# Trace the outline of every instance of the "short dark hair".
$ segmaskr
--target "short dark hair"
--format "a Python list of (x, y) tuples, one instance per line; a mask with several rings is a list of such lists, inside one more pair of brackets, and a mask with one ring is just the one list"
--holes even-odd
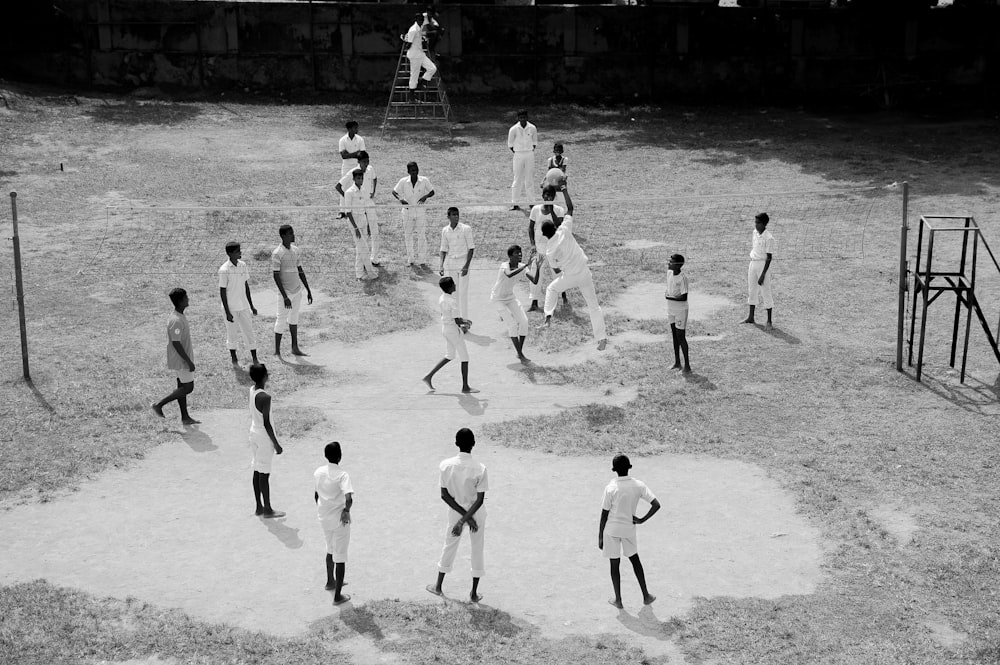
[(351, 120), (347, 122), (345, 126), (347, 129), (356, 128), (358, 127), (358, 122), (353, 120)]
[(755, 222), (759, 222), (766, 226), (769, 222), (769, 217), (767, 213), (763, 212), (759, 213), (755, 216)]
[(526, 117), (528, 115), (527, 111), (522, 109), (517, 111), (517, 117), (524, 116)]
[(557, 191), (555, 187), (551, 185), (546, 185), (542, 190), (542, 195), (543, 199), (548, 200), (554, 200)]
[(512, 245), (508, 248), (507, 253), (508, 257), (512, 256), (515, 251), (522, 251), (522, 249), (519, 245), (515, 244), (513, 245)]
[(408, 172), (409, 171), (411, 167), (418, 168), (419, 168), (417, 162), (413, 161), (409, 161), (406, 166)]
[(447, 209), (447, 215), (450, 216), (452, 212), (454, 212), (459, 215), (459, 210), (456, 206), (452, 206)]
[(456, 433), (456, 438), (455, 443), (463, 452), (467, 452), (467, 450), (471, 450), (475, 443), (475, 436), (471, 429), (467, 428), (461, 428)]
[(279, 227), (279, 236), (284, 236), (288, 233), (293, 231), (293, 227), (289, 224), (284, 224)]
[(269, 374), (265, 364), (258, 363), (251, 365), (248, 371), (249, 377), (256, 383)]
[(562, 142), (555, 142), (553, 146), (553, 151), (557, 151), (555, 150), (557, 149), (561, 150), (565, 148)]
[(175, 307), (177, 307), (182, 299), (188, 294), (185, 289), (179, 287), (171, 290), (168, 294), (168, 296)]
[(365, 159), (363, 160), (368, 160), (370, 159), (369, 154), (367, 151), (363, 150), (359, 151), (357, 159), (360, 160)]
[(364, 174), (364, 171), (360, 169), (354, 169), (352, 172), (352, 177), (355, 178), (359, 177), (359, 176), (363, 178)]
[(442, 291), (448, 292), (455, 289), (455, 283), (453, 278), (449, 276), (444, 276), (439, 279), (439, 285)]
[(683, 255), (678, 254), (674, 254), (670, 256), (670, 261), (676, 263), (682, 264), (685, 263), (685, 259)]
[(614, 457), (612, 463), (612, 469), (617, 472), (622, 471), (626, 471), (631, 468), (630, 460), (625, 454), (619, 454)]
[(339, 463), (342, 458), (342, 453), (341, 446), (339, 442), (334, 441), (325, 445), (324, 450), (324, 455), (328, 462), (336, 464)]
[(239, 250), (240, 250), (241, 246), (239, 242), (235, 241), (230, 241), (226, 243), (225, 248), (227, 255)]
[(542, 234), (548, 238), (555, 234), (556, 227), (554, 223), (550, 220), (545, 220), (541, 226), (541, 230)]

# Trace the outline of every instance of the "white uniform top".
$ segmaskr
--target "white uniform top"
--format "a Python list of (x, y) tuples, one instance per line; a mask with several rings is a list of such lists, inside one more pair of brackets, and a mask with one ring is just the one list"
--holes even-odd
[(266, 429), (264, 425), (263, 412), (257, 408), (255, 399), (258, 393), (264, 392), (263, 389), (252, 388), (250, 393), (249, 404), (249, 408), (251, 416), (251, 421), (250, 432), (251, 436), (255, 436), (269, 438)]
[[(529, 214), (529, 220), (534, 221), (534, 230), (536, 238), (536, 244), (539, 242), (545, 243), (547, 239), (541, 235), (540, 230), (541, 225), (545, 220), (554, 221), (552, 213), (548, 214), (544, 212), (544, 205), (539, 204), (533, 206)], [(564, 217), (566, 210), (562, 206), (554, 205), (552, 207), (557, 217)]]
[(409, 29), (404, 40), (410, 44), (407, 54), (408, 57), (420, 57), (424, 52), (422, 45), (423, 33), (422, 26), (415, 22)]
[(561, 154), (557, 163), (556, 158), (558, 157), (554, 154), (548, 158), (547, 165), (547, 169), (558, 168), (563, 171), (565, 171), (568, 164), (568, 158)]
[(354, 492), (347, 472), (340, 469), (338, 464), (329, 463), (316, 469), (314, 473), (315, 490), (318, 495), (317, 508), (318, 519), (323, 525), (335, 526), (340, 524), (341, 512), (346, 506), (346, 495)]
[[(512, 271), (509, 260), (500, 264), (496, 281), (492, 289), (490, 299), (496, 302), (507, 302), (515, 299), (514, 286), (516, 282), (526, 280), (527, 269), (523, 270), (511, 278)], [(520, 262), (517, 268), (522, 268), (526, 265)]]
[(441, 311), (441, 321), (443, 329), (449, 327), (456, 328), (457, 326), (455, 319), (460, 318), (460, 313), (457, 301), (452, 294), (443, 293), (439, 298), (439, 307)]
[(633, 519), (637, 505), (640, 499), (651, 503), (656, 498), (643, 482), (628, 476), (613, 478), (606, 487), (603, 498), (602, 509), (610, 511), (608, 516), (603, 535), (629, 538), (634, 538), (636, 529)]
[[(488, 477), (486, 467), (482, 464), (474, 460), (471, 454), (461, 452), (455, 457), (447, 459), (440, 464), (440, 486), (446, 489), (459, 505), (467, 509), (475, 502), (478, 493), (488, 491)], [(486, 517), (485, 503), (475, 514), (475, 518)]]
[(767, 259), (767, 254), (773, 254), (774, 246), (775, 242), (773, 236), (769, 230), (765, 229), (764, 233), (758, 233), (755, 228), (752, 235), (752, 248), (750, 254), (751, 260), (758, 260), (762, 261)]
[(352, 184), (345, 192), (344, 197), (344, 210), (351, 213), (356, 223), (359, 221), (359, 216), (365, 213), (367, 207), (372, 205), (371, 199), (366, 196), (356, 185)]
[(537, 144), (537, 128), (529, 121), (523, 128), (518, 121), (511, 127), (508, 134), (508, 147), (513, 148), (515, 152), (532, 152)]
[(219, 288), (226, 288), (226, 298), (230, 313), (249, 309), (249, 304), (246, 297), (246, 287), (249, 277), (249, 268), (244, 261), (239, 259), (235, 266), (231, 260), (227, 260), (220, 268), (218, 272), (219, 278)]
[(572, 232), (573, 217), (567, 214), (553, 237), (549, 239), (545, 250), (545, 254), (552, 267), (559, 268), (568, 274), (573, 274), (581, 272), (587, 268), (587, 257), (584, 252), (579, 246)]
[(468, 254), (468, 250), (476, 248), (472, 229), (469, 225), (459, 222), (453, 230), (450, 224), (442, 228), (440, 252), (447, 252), (446, 261), (446, 266), (452, 269), (464, 268)]
[[(678, 275), (671, 272), (667, 278), (665, 295), (672, 297), (677, 297), (688, 292), (688, 279), (686, 274), (682, 273)], [(688, 309), (688, 301), (667, 300), (667, 306), (668, 312), (679, 312)]]
[[(369, 164), (364, 173), (364, 177), (361, 190), (364, 195), (371, 199), (377, 175), (373, 165)], [(353, 169), (342, 176), (338, 183), (345, 192), (349, 187), (353, 185), (353, 170), (357, 169)]]
[(272, 252), (271, 265), (272, 271), (278, 271), (283, 286), (287, 295), (291, 295), (298, 292), (303, 287), (298, 272), (298, 268), (301, 264), (298, 248), (293, 243), (288, 250), (281, 244)]
[(393, 190), (399, 197), (412, 205), (417, 204), (420, 198), (430, 193), (433, 189), (427, 177), (418, 175), (416, 185), (412, 184), (410, 176), (409, 175), (400, 179), (395, 186)]
[[(338, 152), (346, 151), (351, 153), (363, 150), (366, 150), (365, 139), (356, 133), (352, 140), (348, 134), (346, 134), (339, 139)], [(342, 159), (342, 175), (347, 173), (356, 168), (358, 164), (357, 159), (352, 158), (350, 159)]]

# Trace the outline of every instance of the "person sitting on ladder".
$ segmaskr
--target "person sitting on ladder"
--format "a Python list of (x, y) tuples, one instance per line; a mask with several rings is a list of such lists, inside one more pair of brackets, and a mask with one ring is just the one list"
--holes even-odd
[[(407, 103), (416, 103), (414, 92), (418, 87), (423, 88), (432, 78), (437, 68), (427, 55), (423, 46), (424, 32), (422, 27), (425, 19), (423, 12), (414, 15), (414, 23), (409, 29), (405, 36), (400, 37), (409, 44), (407, 55), (410, 65), (410, 70), (407, 99)], [(421, 80), (420, 69), (424, 69), (424, 74)]]

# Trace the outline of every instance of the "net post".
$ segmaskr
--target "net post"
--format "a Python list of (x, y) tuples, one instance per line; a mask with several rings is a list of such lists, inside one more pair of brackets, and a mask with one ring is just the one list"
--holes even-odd
[(908, 182), (902, 182), (903, 197), (902, 204), (902, 222), (900, 228), (900, 245), (898, 291), (897, 339), (896, 350), (896, 371), (903, 371), (902, 359), (903, 355), (905, 307), (908, 282), (907, 273), (907, 247), (908, 225)]
[(14, 260), (16, 297), (18, 309), (23, 375), (26, 382), (31, 382), (27, 342), (23, 283), (17, 219), (16, 192), (10, 192), (13, 235), (12, 240)]

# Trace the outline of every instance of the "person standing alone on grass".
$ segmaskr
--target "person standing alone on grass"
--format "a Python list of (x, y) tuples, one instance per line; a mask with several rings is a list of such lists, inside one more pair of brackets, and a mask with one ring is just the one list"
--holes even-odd
[[(358, 124), (355, 120), (351, 120), (346, 123), (347, 133), (339, 139), (338, 149), (342, 159), (341, 170), (341, 178), (352, 172), (358, 165), (358, 158), (361, 152), (366, 150), (365, 139), (357, 134)], [(346, 215), (343, 209), (344, 202), (343, 195), (340, 196), (341, 210), (339, 217), (343, 219)]]
[(594, 336), (598, 341), (598, 350), (602, 351), (606, 348), (607, 340), (606, 328), (603, 313), (598, 301), (587, 257), (573, 235), (573, 206), (567, 185), (562, 185), (562, 189), (567, 205), (567, 214), (563, 217), (543, 222), (541, 228), (542, 235), (547, 238), (546, 259), (558, 274), (556, 278), (546, 289), (544, 305), (545, 319), (541, 329), (549, 326), (560, 294), (574, 287), (579, 288), (588, 306)]
[(174, 307), (174, 311), (167, 325), (167, 367), (176, 372), (177, 387), (167, 396), (150, 407), (158, 417), (164, 418), (163, 406), (175, 399), (178, 403), (183, 425), (193, 425), (201, 423), (192, 418), (187, 409), (187, 396), (193, 392), (195, 367), (193, 349), (188, 322), (184, 313), (189, 304), (187, 292), (181, 288), (174, 288), (169, 293), (169, 297)]
[(537, 129), (533, 124), (529, 123), (527, 111), (521, 110), (516, 113), (518, 121), (509, 129), (507, 145), (513, 154), (513, 175), (514, 179), (511, 188), (511, 210), (520, 210), (522, 206), (531, 202), (533, 195), (529, 188), (529, 183), (534, 182), (534, 165), (533, 161), (534, 151), (537, 145)]
[[(412, 267), (418, 264), (427, 269), (428, 246), (426, 234), (426, 217), (424, 205), (428, 199), (434, 196), (435, 192), (428, 179), (419, 175), (418, 163), (410, 161), (407, 165), (408, 176), (401, 178), (393, 189), (392, 194), (402, 205), (402, 219), (404, 242), (407, 255), (407, 263)], [(414, 234), (417, 241), (414, 248)]]
[(249, 374), (255, 385), (250, 391), (249, 406), (251, 421), (249, 432), (249, 444), (251, 451), (251, 465), (253, 472), (252, 482), (256, 505), (255, 515), (264, 518), (278, 518), (286, 516), (284, 512), (273, 510), (271, 506), (269, 480), (274, 454), (282, 454), (283, 450), (276, 437), (271, 419), (271, 395), (265, 391), (268, 375), (267, 366), (260, 364), (250, 366)]
[(469, 599), (475, 604), (483, 598), (478, 592), (479, 581), (484, 574), (484, 542), (486, 515), (484, 505), (486, 492), (489, 488), (486, 467), (474, 459), (471, 454), (476, 442), (473, 432), (467, 428), (461, 428), (456, 434), (456, 445), (459, 449), (459, 455), (443, 461), (440, 465), (440, 476), (441, 498), (449, 508), (444, 544), (438, 564), (438, 574), (436, 584), (425, 587), (429, 592), (439, 596), (443, 595), (442, 587), (446, 574), (451, 572), (464, 525), (468, 525), (471, 539), (471, 563), (472, 585)]
[(755, 324), (755, 309), (758, 304), (764, 304), (767, 314), (766, 330), (772, 330), (772, 322), (773, 296), (769, 269), (772, 259), (775, 241), (772, 234), (767, 228), (769, 217), (767, 213), (760, 213), (755, 216), (755, 229), (752, 235), (752, 246), (748, 271), (748, 299), (749, 311), (748, 316), (742, 323)]
[[(377, 175), (374, 167), (370, 162), (370, 157), (368, 151), (361, 151), (358, 156), (358, 166), (356, 170), (361, 170), (364, 176), (361, 189), (363, 196), (364, 211), (366, 219), (366, 224), (362, 229), (367, 235), (370, 248), (370, 261), (373, 266), (379, 267), (380, 241), (379, 228), (374, 198), (377, 185)], [(354, 170), (348, 174), (342, 177), (335, 187), (339, 195), (343, 198), (347, 189), (351, 187), (354, 182)]]
[(353, 171), (353, 183), (345, 193), (345, 209), (348, 221), (352, 227), (355, 246), (355, 273), (358, 280), (376, 279), (378, 275), (370, 259), (370, 252), (367, 241), (366, 231), (369, 227), (367, 208), (370, 204), (370, 200), (365, 194), (363, 190), (364, 171), (360, 168)]
[(271, 262), (273, 277), (279, 292), (276, 320), (274, 329), (275, 335), (275, 355), (280, 357), (282, 333), (289, 331), (291, 338), (292, 354), (298, 356), (307, 356), (299, 348), (297, 332), (299, 316), (304, 286), (309, 306), (314, 302), (300, 259), (298, 248), (294, 245), (295, 235), (292, 226), (285, 224), (278, 229), (281, 243), (272, 253)]
[(675, 362), (671, 369), (681, 369), (680, 351), (683, 351), (684, 359), (683, 374), (691, 374), (688, 352), (688, 344), (686, 338), (686, 325), (688, 317), (688, 276), (680, 274), (685, 260), (681, 254), (673, 254), (668, 264), (669, 273), (664, 297), (667, 301), (667, 319), (671, 329)]
[[(610, 571), (615, 597), (607, 602), (619, 609), (623, 609), (621, 594), (620, 559), (622, 553), (629, 558), (638, 581), (645, 606), (657, 600), (647, 589), (644, 572), (637, 550), (636, 525), (644, 523), (660, 509), (660, 503), (642, 481), (629, 477), (630, 461), (626, 455), (617, 455), (612, 461), (612, 470), (616, 472), (618, 477), (612, 480), (605, 489), (600, 520), (598, 546), (610, 561)], [(651, 503), (649, 511), (641, 518), (635, 516), (635, 510), (640, 499)]]
[(218, 269), (219, 278), (220, 296), (224, 310), (226, 322), (227, 344), (233, 365), (239, 367), (237, 351), (237, 336), (241, 332), (250, 349), (253, 364), (258, 364), (256, 337), (253, 327), (251, 315), (256, 316), (258, 312), (253, 304), (249, 284), (249, 270), (247, 264), (241, 260), (242, 253), (240, 243), (231, 240), (225, 247), (229, 259)]
[(530, 265), (521, 264), (522, 252), (520, 245), (512, 245), (508, 250), (509, 262), (501, 262), (496, 281), (491, 292), (491, 301), (494, 302), (503, 322), (506, 326), (519, 360), (524, 364), (530, 361), (523, 353), (523, 346), (528, 330), (528, 320), (525, 312), (514, 292), (515, 282), (519, 279), (527, 278), (533, 285), (537, 284), (541, 262), (541, 257), (533, 257), (537, 260), (534, 275), (530, 274)]
[(457, 355), (461, 364), (461, 371), (463, 384), (462, 393), (476, 393), (480, 391), (470, 387), (468, 382), (469, 358), (465, 342), (464, 335), (468, 330), (471, 322), (459, 316), (458, 306), (453, 295), (455, 291), (455, 285), (452, 277), (442, 277), (438, 283), (444, 294), (439, 298), (439, 305), (441, 313), (441, 330), (446, 342), (446, 354), (422, 380), (431, 391), (435, 390), (432, 383), (434, 375)]
[(314, 473), (315, 488), (314, 499), (317, 505), (318, 518), (323, 528), (327, 547), (327, 553), (325, 558), (327, 579), (325, 589), (334, 591), (334, 604), (338, 605), (350, 601), (350, 595), (342, 594), (350, 539), (351, 509), (353, 502), (353, 489), (347, 472), (339, 468), (342, 452), (339, 442), (331, 442), (324, 447), (324, 454), (328, 463), (316, 469)]
[(447, 214), (449, 224), (442, 228), (440, 250), (440, 276), (450, 276), (456, 284), (460, 316), (468, 320), (469, 280), (469, 271), (475, 248), (475, 242), (473, 232), (470, 226), (460, 222), (460, 215), (458, 207), (448, 207)]

